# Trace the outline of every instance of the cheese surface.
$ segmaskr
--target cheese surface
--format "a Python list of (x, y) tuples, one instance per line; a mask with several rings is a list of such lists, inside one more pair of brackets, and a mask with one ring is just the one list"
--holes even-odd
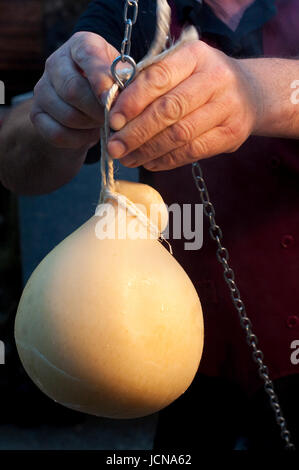
[(20, 357), (26, 371), (38, 387), (52, 399), (72, 409), (99, 416), (114, 418), (133, 418), (148, 415), (162, 409), (184, 393), (191, 383), (199, 366), (203, 347), (203, 321), (200, 301), (191, 281), (181, 266), (160, 242), (154, 239), (138, 240), (98, 239), (95, 234), (98, 217), (94, 216), (48, 254), (36, 269), (27, 283), (21, 298), (15, 322), (15, 338)]

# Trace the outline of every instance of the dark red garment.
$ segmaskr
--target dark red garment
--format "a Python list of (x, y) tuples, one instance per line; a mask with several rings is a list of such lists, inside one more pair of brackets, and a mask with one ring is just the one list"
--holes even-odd
[[(273, 379), (299, 373), (299, 366), (291, 363), (291, 343), (299, 338), (299, 283), (299, 142), (295, 140), (255, 137), (251, 137), (235, 154), (220, 155), (201, 162), (211, 198), (216, 207), (217, 221), (223, 229), (225, 245), (229, 250), (238, 285), (245, 303), (261, 348)], [(251, 394), (262, 385), (253, 362), (223, 277), (221, 267), (216, 258), (216, 245), (209, 237), (207, 222), (205, 218), (203, 247), (197, 251), (184, 251), (184, 241), (172, 240), (174, 255), (188, 273), (199, 293), (203, 306), (205, 326), (205, 347), (199, 373), (226, 378), (238, 383), (246, 391)], [(168, 0), (172, 8), (172, 36), (177, 38), (185, 22), (192, 22), (202, 34), (202, 39), (214, 46), (235, 57), (259, 56), (292, 57), (299, 55), (299, 9), (297, 0), (257, 0), (245, 13), (236, 31), (232, 33), (213, 13), (205, 3), (200, 4), (194, 0)], [(92, 31), (100, 34), (118, 49), (123, 38), (122, 3), (117, 0), (93, 0), (77, 25), (75, 31)], [(191, 165), (173, 170), (154, 173), (141, 169), (142, 179), (156, 187), (162, 194), (167, 204), (178, 203), (200, 203), (200, 198), (192, 179)], [(155, 30), (155, 2), (140, 0), (138, 20), (133, 30), (132, 55), (138, 61), (143, 57), (152, 40)], [(90, 152), (88, 161), (94, 161)]]
[[(202, 160), (201, 164), (212, 201), (215, 205), (217, 222), (223, 230), (224, 244), (229, 249), (231, 264), (236, 274), (236, 280), (261, 348), (273, 379), (298, 373), (299, 365), (293, 365), (290, 358), (292, 352), (291, 343), (299, 337), (299, 142), (295, 140), (255, 137), (250, 137), (237, 152)], [(205, 345), (199, 372), (207, 375), (225, 377), (238, 383), (249, 394), (255, 392), (262, 384), (257, 372), (257, 367), (252, 358), (222, 274), (222, 269), (216, 258), (216, 244), (210, 238), (208, 232), (208, 220), (204, 219), (204, 245), (199, 251), (184, 251), (184, 242), (180, 240), (171, 240), (176, 259), (180, 262), (192, 280), (200, 296), (203, 308), (205, 328)], [(296, 0), (277, 1), (278, 13), (263, 27), (263, 47), (265, 55), (280, 57), (291, 57), (299, 53), (299, 10)], [(191, 164), (174, 170), (151, 173), (150, 183), (159, 190), (167, 204), (178, 203), (200, 203), (199, 194), (192, 180)], [(173, 14), (173, 33), (178, 34), (181, 26)]]

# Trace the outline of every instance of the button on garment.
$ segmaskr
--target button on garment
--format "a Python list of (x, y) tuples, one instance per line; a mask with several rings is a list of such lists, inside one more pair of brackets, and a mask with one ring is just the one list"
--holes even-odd
[(286, 249), (291, 247), (292, 245), (293, 247), (294, 241), (295, 241), (293, 236), (291, 235), (284, 235), (281, 240), (281, 246)]
[(269, 163), (271, 168), (276, 169), (280, 167), (281, 161), (280, 157), (275, 155), (270, 158)]
[(299, 317), (296, 315), (290, 315), (287, 319), (286, 323), (288, 327), (288, 328), (292, 329), (298, 327), (299, 325)]

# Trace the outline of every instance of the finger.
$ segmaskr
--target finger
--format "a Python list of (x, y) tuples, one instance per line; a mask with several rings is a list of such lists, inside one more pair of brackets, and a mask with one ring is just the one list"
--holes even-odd
[(52, 85), (47, 78), (43, 78), (35, 87), (35, 93), (37, 97), (37, 102), (41, 109), (55, 120), (64, 126), (73, 129), (93, 129), (100, 126), (99, 122), (85, 114), (81, 111), (63, 101), (56, 93)]
[(160, 97), (144, 110), (142, 114), (128, 123), (123, 129), (113, 134), (109, 141), (108, 148), (110, 155), (114, 158), (121, 158), (139, 147), (148, 141), (168, 127), (181, 120), (187, 115), (206, 103), (212, 96), (214, 89), (214, 83), (206, 78), (204, 74), (196, 73), (166, 94)]
[(193, 74), (198, 64), (198, 58), (200, 54), (200, 41), (196, 41), (195, 43), (189, 44), (182, 47), (159, 62), (150, 66), (139, 75), (120, 95), (110, 114), (110, 126), (115, 130), (121, 129), (125, 124), (138, 116), (155, 100), (166, 93)]
[(120, 160), (124, 166), (133, 167), (141, 166), (150, 161), (166, 154), (186, 145), (201, 135), (214, 128), (224, 121), (226, 112), (222, 105), (216, 102), (209, 102), (188, 115), (182, 120), (169, 127), (154, 137), (139, 148)]
[(74, 107), (89, 116), (93, 119), (100, 123), (103, 121), (103, 107), (95, 96), (91, 89), (90, 85), (87, 79), (80, 74), (70, 56), (66, 50), (60, 52), (57, 56), (54, 55), (49, 58), (46, 63), (46, 71), (50, 81), (58, 96), (66, 103)]
[(229, 153), (237, 149), (236, 147), (232, 148), (231, 143), (231, 136), (226, 127), (221, 125), (205, 133), (198, 138), (187, 144), (171, 152), (148, 163), (144, 164), (144, 168), (151, 171), (157, 171), (168, 170), (176, 168), (192, 162), (217, 155), (221, 153)]
[(81, 32), (74, 35), (71, 42), (70, 53), (72, 59), (80, 68), (89, 82), (95, 96), (100, 99), (101, 94), (112, 86), (113, 82), (110, 70), (113, 60), (119, 55), (118, 51), (100, 36), (98, 34), (92, 33)]
[(90, 148), (98, 142), (100, 136), (99, 133), (99, 129), (83, 130), (76, 130), (67, 128), (56, 121), (50, 116), (37, 108), (33, 106), (30, 116), (32, 122), (42, 136), (55, 147), (62, 148), (76, 149), (83, 148)]

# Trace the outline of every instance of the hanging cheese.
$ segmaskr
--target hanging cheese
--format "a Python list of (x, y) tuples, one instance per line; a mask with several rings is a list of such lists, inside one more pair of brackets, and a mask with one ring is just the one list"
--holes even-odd
[[(150, 238), (144, 239), (99, 239), (96, 235), (101, 217), (97, 214), (51, 251), (35, 270), (24, 289), (18, 309), (15, 325), (15, 337), (18, 351), (25, 369), (37, 386), (52, 399), (72, 409), (103, 417), (118, 418), (134, 418), (151, 414), (165, 407), (186, 391), (195, 376), (201, 357), (203, 345), (203, 322), (200, 302), (194, 286), (185, 272), (175, 259), (157, 239)], [(129, 198), (135, 203), (144, 204), (147, 214), (151, 203), (162, 204), (162, 199), (158, 192), (146, 185), (121, 181), (116, 183), (116, 190)], [(167, 211), (165, 205), (160, 214), (160, 231), (167, 225)], [(116, 201), (110, 199), (116, 214), (108, 222), (113, 223), (122, 209), (118, 207)], [(136, 222), (136, 217), (126, 211), (127, 223)]]

